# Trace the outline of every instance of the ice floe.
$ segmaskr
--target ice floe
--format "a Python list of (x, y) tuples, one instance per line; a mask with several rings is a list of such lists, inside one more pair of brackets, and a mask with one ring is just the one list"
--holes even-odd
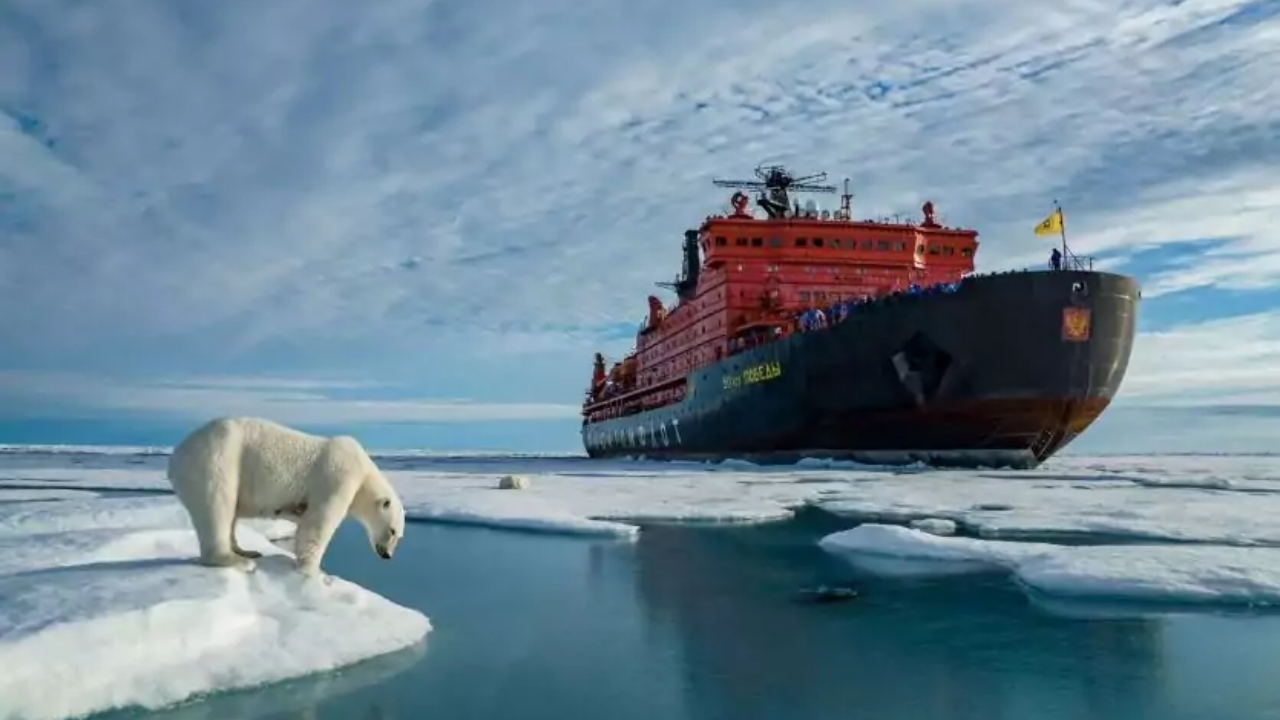
[(0, 719), (50, 720), (127, 706), (161, 707), (207, 692), (243, 688), (332, 669), (415, 645), (432, 629), (427, 617), (337, 577), (328, 582), (304, 578), (294, 571), (291, 559), (249, 523), (239, 526), (241, 545), (264, 554), (255, 573), (202, 567), (194, 562), (198, 545), (184, 513), (173, 497), (125, 498), (0, 505)]
[(89, 490), (75, 489), (53, 489), (33, 487), (29, 488), (6, 488), (0, 487), (0, 504), (18, 502), (49, 501), (98, 497), (98, 493)]
[[(1108, 458), (1060, 457), (1033, 471), (968, 471), (869, 467), (846, 462), (806, 461), (797, 466), (763, 467), (741, 462), (712, 463), (597, 461), (566, 457), (421, 457), (405, 455), (378, 460), (402, 495), (411, 519), (476, 524), (544, 532), (633, 537), (641, 524), (661, 522), (768, 522), (790, 518), (796, 509), (809, 505), (859, 521), (905, 524), (923, 520), (950, 521), (963, 533), (992, 538), (1052, 540), (1068, 536), (1120, 538), (1247, 545), (1280, 545), (1280, 478), (1280, 458), (1269, 456), (1144, 456)], [(88, 460), (73, 468), (58, 454), (28, 457), (13, 453), (0, 457), (0, 488), (50, 488), (168, 492), (163, 456), (146, 456), (144, 465), (121, 466), (118, 455)], [(505, 474), (529, 478), (529, 488), (516, 493), (496, 489)]]
[(1280, 525), (1272, 519), (1280, 515), (1280, 493), (1228, 491), (1180, 486), (1171, 487), (1097, 474), (1042, 471), (1003, 474), (988, 472), (902, 474), (891, 481), (857, 483), (841, 491), (827, 495), (816, 502), (822, 509), (862, 521), (904, 523), (928, 517), (948, 519), (981, 537), (1050, 539), (1059, 536), (1087, 536), (1247, 545), (1280, 545)]
[[(645, 522), (762, 522), (789, 518), (818, 488), (811, 484), (797, 484), (795, 477), (772, 478), (746, 473), (593, 471), (557, 473), (522, 472), (531, 486), (517, 493), (497, 489), (493, 475), (465, 473), (388, 472), (403, 499), (410, 518), (463, 522), (579, 534), (632, 536)], [(830, 487), (843, 486), (843, 481), (832, 477)]]
[(937, 536), (914, 529), (891, 525), (867, 524), (824, 537), (819, 545), (867, 572), (890, 575), (942, 574), (995, 571), (1012, 573), (1027, 589), (1061, 598), (1128, 600), (1147, 602), (1280, 605), (1280, 549), (1203, 545), (1163, 545), (1141, 544), (1084, 546)]
[[(571, 457), (399, 457), (378, 460), (402, 496), (411, 519), (635, 539), (645, 523), (765, 523), (788, 518), (807, 505), (866, 525), (858, 532), (868, 537), (875, 524), (911, 525), (911, 553), (859, 553), (863, 562), (881, 562), (883, 571), (968, 571), (997, 568), (1011, 571), (1037, 592), (1068, 593), (1056, 578), (1071, 578), (1071, 588), (1091, 587), (1082, 577), (1101, 578), (1092, 595), (1106, 587), (1122, 594), (1237, 601), (1268, 600), (1277, 556), (1266, 548), (1280, 544), (1280, 456), (1192, 456), (1060, 457), (1029, 471), (937, 470), (926, 468), (875, 468), (843, 462), (805, 462), (796, 466), (755, 466), (742, 461), (705, 464), (685, 462), (590, 461)], [(62, 489), (105, 488), (165, 491), (164, 456), (147, 457), (145, 465), (121, 466), (119, 457), (69, 467), (57, 455), (19, 461), (14, 454), (0, 459), (0, 482)], [(139, 527), (166, 527), (175, 520), (173, 505), (158, 498), (134, 498), (138, 504), (131, 521)], [(14, 529), (48, 522), (49, 502), (15, 508), (0, 502), (0, 517)], [(102, 528), (109, 522), (91, 501), (64, 500), (68, 503), (89, 502), (84, 513), (59, 519), (66, 529)], [(498, 489), (499, 478), (517, 474), (531, 481), (520, 493)], [(1105, 547), (1065, 547), (1060, 542), (1112, 543)], [(1152, 547), (1152, 542), (1194, 543), (1194, 547)], [(976, 538), (1035, 542), (979, 544)], [(255, 528), (261, 532), (287, 533), (292, 525), (282, 528)], [(924, 541), (941, 556), (920, 555)]]

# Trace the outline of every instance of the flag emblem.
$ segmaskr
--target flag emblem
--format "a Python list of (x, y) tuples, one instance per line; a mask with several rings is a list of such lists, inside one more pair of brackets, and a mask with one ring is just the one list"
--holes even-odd
[(1088, 308), (1067, 307), (1063, 309), (1062, 322), (1062, 336), (1064, 341), (1073, 342), (1083, 342), (1089, 340), (1091, 327), (1091, 314)]
[(1034, 234), (1040, 236), (1044, 235), (1061, 234), (1064, 226), (1062, 212), (1060, 208), (1056, 208), (1054, 211), (1034, 228)]

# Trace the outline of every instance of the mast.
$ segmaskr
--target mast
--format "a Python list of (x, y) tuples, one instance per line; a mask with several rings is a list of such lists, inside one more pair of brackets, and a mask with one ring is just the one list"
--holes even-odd
[(798, 177), (781, 165), (760, 165), (754, 170), (758, 180), (735, 180), (713, 179), (713, 184), (722, 187), (758, 190), (759, 194), (756, 204), (764, 208), (770, 219), (779, 219), (795, 215), (788, 192), (835, 193), (835, 186), (816, 184), (826, 178), (826, 172)]
[(1057, 215), (1064, 260), (1068, 259), (1071, 257), (1066, 238), (1065, 229), (1065, 217), (1061, 207), (1056, 197), (1054, 200), (1055, 209), (1054, 211)]

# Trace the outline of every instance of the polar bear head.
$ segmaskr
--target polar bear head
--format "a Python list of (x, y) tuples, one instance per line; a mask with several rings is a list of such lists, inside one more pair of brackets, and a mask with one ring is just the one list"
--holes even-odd
[(405, 525), (405, 510), (394, 488), (376, 468), (367, 473), (363, 484), (353, 500), (350, 513), (364, 527), (372, 547), (377, 555), (384, 559), (391, 559), (399, 541), (403, 537)]

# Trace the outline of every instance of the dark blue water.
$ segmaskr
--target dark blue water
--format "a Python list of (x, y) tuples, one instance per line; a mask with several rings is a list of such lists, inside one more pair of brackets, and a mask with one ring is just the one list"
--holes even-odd
[[(342, 528), (326, 560), (327, 569), (427, 614), (435, 626), (423, 648), (359, 665), (345, 671), (256, 691), (219, 696), (151, 717), (180, 718), (316, 718), (339, 720), (446, 718), (606, 718), (613, 720), (860, 718), (883, 720), (960, 719), (1280, 719), (1280, 618), (1196, 616), (1081, 620), (1046, 613), (1000, 575), (901, 580), (866, 579), (814, 546), (818, 537), (844, 526), (816, 515), (793, 523), (744, 528), (649, 527), (636, 544), (449, 526), (412, 524), (395, 561), (378, 562), (351, 523)], [(847, 602), (815, 604), (797, 594), (802, 588), (830, 582), (852, 583), (861, 595)]]

